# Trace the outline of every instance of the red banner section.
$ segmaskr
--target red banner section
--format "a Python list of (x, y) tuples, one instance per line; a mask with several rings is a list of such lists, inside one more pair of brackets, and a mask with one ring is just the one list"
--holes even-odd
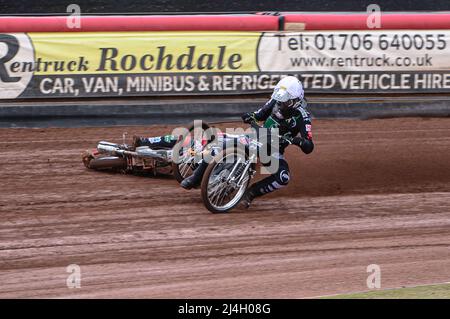
[(368, 14), (341, 13), (319, 14), (282, 14), (284, 19), (285, 30), (293, 29), (314, 30), (350, 30), (383, 29), (409, 29), (413, 30), (432, 29), (450, 29), (450, 14), (446, 13), (426, 13), (422, 14), (416, 13), (409, 14), (407, 13), (403, 14), (385, 13), (381, 12), (379, 18), (380, 25), (374, 27), (378, 18), (376, 13)]
[(363, 13), (310, 13), (306, 14), (298, 13), (281, 13), (280, 15), (260, 14), (224, 15), (210, 15), (126, 16), (79, 16), (79, 28), (75, 26), (77, 17), (69, 16), (21, 17), (0, 17), (0, 33), (27, 32), (74, 32), (87, 31), (91, 32), (112, 31), (272, 31), (331, 30), (404, 29), (418, 30), (425, 29), (450, 29), (450, 13), (408, 13), (404, 14), (390, 13), (381, 13), (378, 26), (376, 13), (371, 14)]
[(279, 17), (275, 16), (257, 15), (192, 15), (188, 16), (178, 15), (172, 15), (168, 16), (80, 16), (79, 24), (80, 28), (74, 27), (77, 17), (71, 16), (22, 17), (0, 17), (0, 33), (26, 32), (72, 32), (121, 31), (274, 31), (279, 30)]

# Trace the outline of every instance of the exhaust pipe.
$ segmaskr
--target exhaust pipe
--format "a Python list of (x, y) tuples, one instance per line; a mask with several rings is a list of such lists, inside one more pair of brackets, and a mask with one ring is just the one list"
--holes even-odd
[(101, 141), (97, 146), (97, 150), (101, 153), (115, 154), (119, 149), (118, 145), (113, 143), (105, 142)]

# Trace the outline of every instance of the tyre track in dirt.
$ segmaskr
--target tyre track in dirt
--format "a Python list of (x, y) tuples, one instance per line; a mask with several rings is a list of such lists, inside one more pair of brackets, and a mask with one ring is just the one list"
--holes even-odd
[[(100, 140), (121, 141), (122, 133), (156, 135), (171, 132), (172, 126), (65, 129), (0, 129), (2, 156), (0, 167), (2, 175), (0, 206), (0, 297), (173, 297), (177, 298), (200, 297), (298, 298), (366, 290), (366, 266), (377, 263), (382, 269), (382, 288), (450, 281), (450, 119), (406, 118), (362, 121), (342, 120), (318, 120), (314, 122), (315, 151), (307, 157), (292, 146), (287, 153), (293, 179), (288, 187), (255, 202), (250, 210), (237, 210), (225, 215), (212, 215), (202, 206), (199, 190), (185, 191), (173, 179), (165, 177), (151, 178), (89, 171), (82, 167), (80, 152), (93, 147)], [(68, 289), (66, 266), (80, 264), (82, 273), (81, 289)]]

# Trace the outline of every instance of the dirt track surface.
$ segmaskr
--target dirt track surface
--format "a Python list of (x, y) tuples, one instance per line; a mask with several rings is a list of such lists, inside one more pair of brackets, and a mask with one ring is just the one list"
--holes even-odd
[[(254, 298), (300, 298), (366, 290), (367, 265), (378, 264), (381, 268), (381, 288), (445, 282), (450, 280), (450, 119), (422, 119), (410, 118), (366, 121), (314, 121), (315, 151), (307, 157), (292, 146), (287, 153), (293, 180), (287, 188), (256, 201), (250, 210), (237, 210), (225, 215), (213, 215), (202, 206), (199, 190), (185, 191), (171, 178), (148, 178), (90, 171), (84, 168), (80, 160), (81, 151), (92, 148), (101, 139), (119, 142), (122, 132), (156, 135), (171, 131), (170, 126), (148, 127), (73, 129), (0, 129), (1, 154), (0, 241), (0, 297), (81, 297)], [(81, 268), (81, 289), (68, 289), (66, 266), (77, 263)]]

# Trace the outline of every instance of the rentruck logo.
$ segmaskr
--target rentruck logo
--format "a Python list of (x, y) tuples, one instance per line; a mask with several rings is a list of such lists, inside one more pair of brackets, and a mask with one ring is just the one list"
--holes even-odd
[[(25, 90), (33, 75), (34, 53), (33, 47), (30, 40), (26, 34), (0, 34), (0, 99), (11, 99), (16, 98)], [(20, 67), (28, 64), (28, 68)]]

